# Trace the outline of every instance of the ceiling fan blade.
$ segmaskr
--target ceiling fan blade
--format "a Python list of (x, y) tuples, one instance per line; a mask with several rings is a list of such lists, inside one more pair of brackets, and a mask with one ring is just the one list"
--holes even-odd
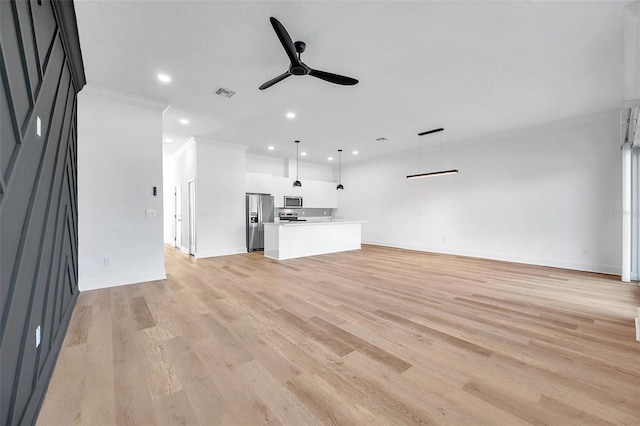
[(266, 82), (259, 87), (259, 90), (263, 90), (270, 87), (275, 84), (283, 80), (291, 75), (288, 71)]
[(270, 21), (273, 27), (275, 32), (286, 52), (291, 62), (295, 64), (299, 62), (293, 41), (284, 27), (276, 18), (270, 16)]
[(344, 76), (323, 71), (315, 70), (311, 69), (308, 74), (314, 77), (333, 83), (343, 85), (354, 85), (358, 83), (358, 80), (348, 77)]

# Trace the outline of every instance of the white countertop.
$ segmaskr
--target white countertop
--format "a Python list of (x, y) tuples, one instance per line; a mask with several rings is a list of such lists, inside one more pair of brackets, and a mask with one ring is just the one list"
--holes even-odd
[(336, 221), (334, 222), (328, 221), (281, 221), (280, 222), (264, 223), (265, 226), (279, 226), (277, 225), (286, 226), (300, 226), (323, 225), (330, 225), (351, 224), (358, 224), (369, 223), (365, 221)]

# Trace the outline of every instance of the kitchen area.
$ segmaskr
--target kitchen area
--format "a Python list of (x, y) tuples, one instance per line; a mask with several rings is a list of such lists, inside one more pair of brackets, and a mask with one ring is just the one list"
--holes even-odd
[(270, 194), (246, 193), (246, 240), (248, 252), (263, 250), (265, 257), (279, 260), (361, 249), (361, 222), (351, 221), (346, 222), (334, 215), (334, 208), (323, 208), (317, 207), (305, 208), (305, 201), (303, 196), (283, 196), (281, 207), (275, 207), (275, 198)]
[[(165, 234), (167, 243), (196, 258), (204, 258), (262, 251), (265, 256), (280, 260), (361, 248), (360, 223), (348, 231), (342, 229), (347, 221), (365, 219), (360, 217), (343, 217), (338, 204), (350, 191), (349, 187), (344, 191), (337, 190), (339, 177), (334, 164), (298, 163), (295, 158), (280, 158), (248, 153), (241, 148), (196, 137), (193, 142), (167, 162), (165, 205)], [(253, 198), (249, 202), (246, 194), (262, 194), (268, 197)], [(195, 188), (195, 197), (189, 197), (190, 187)], [(345, 235), (350, 235), (348, 245), (344, 241)], [(296, 180), (301, 181), (301, 186), (293, 186)], [(194, 229), (194, 239), (190, 237), (190, 229)], [(336, 232), (327, 232), (330, 227)], [(333, 233), (333, 237), (325, 241)]]

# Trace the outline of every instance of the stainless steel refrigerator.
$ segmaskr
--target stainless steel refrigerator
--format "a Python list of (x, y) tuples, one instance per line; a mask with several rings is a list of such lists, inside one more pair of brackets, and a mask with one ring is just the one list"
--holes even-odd
[(269, 194), (264, 194), (246, 193), (246, 244), (248, 252), (256, 250), (264, 250), (264, 223), (274, 222), (274, 197)]

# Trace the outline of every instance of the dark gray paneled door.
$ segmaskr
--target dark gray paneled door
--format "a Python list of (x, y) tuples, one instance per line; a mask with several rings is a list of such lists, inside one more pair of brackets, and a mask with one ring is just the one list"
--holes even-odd
[(45, 0), (0, 1), (0, 112), (1, 116), (0, 131), (0, 363), (0, 425), (13, 425), (34, 423), (68, 324), (78, 292), (77, 283), (76, 94), (85, 84), (72, 2), (53, 2)]

